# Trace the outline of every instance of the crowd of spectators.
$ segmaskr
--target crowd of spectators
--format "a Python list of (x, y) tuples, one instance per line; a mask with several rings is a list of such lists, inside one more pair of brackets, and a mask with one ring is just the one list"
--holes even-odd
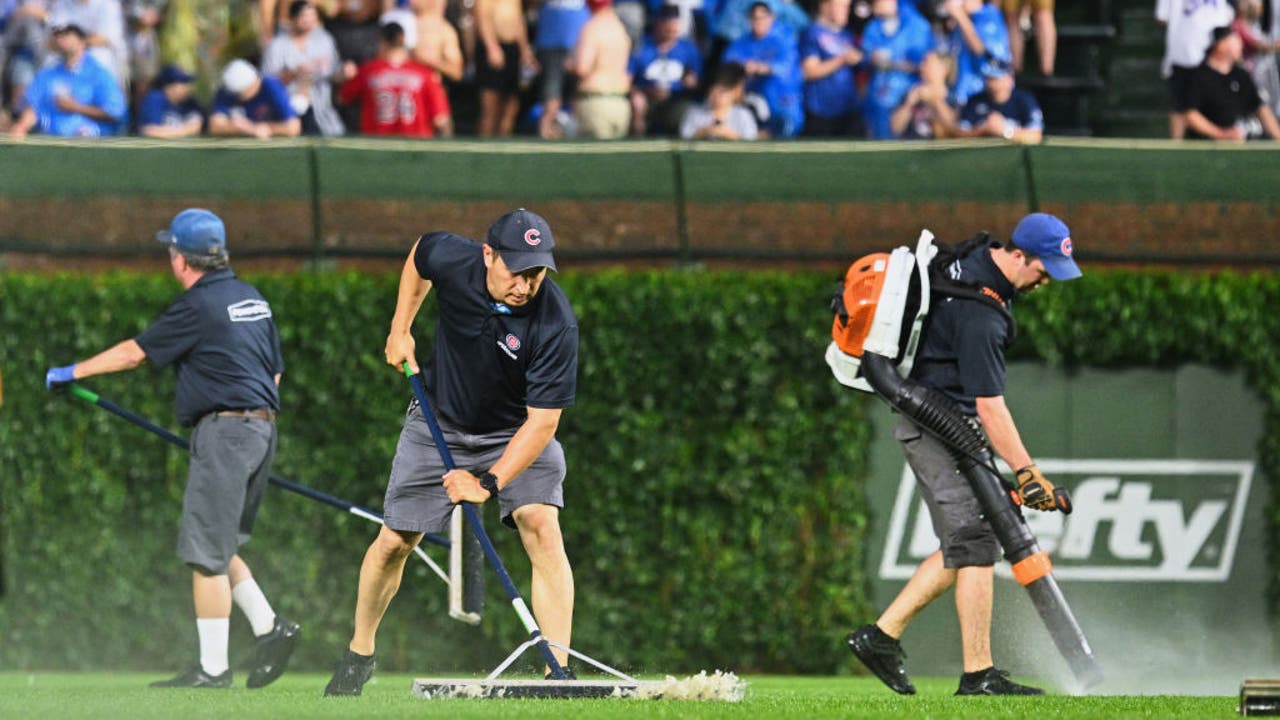
[[(529, 135), (607, 139), (650, 136), (727, 139), (996, 137), (1036, 143), (1045, 129), (1035, 97), (1016, 85), (1024, 64), (1036, 64), (1045, 77), (1055, 72), (1056, 31), (1052, 0), (237, 0), (0, 0), (0, 128), (13, 135), (97, 136), (133, 133), (151, 137), (344, 135), (451, 136), (457, 127), (481, 137)], [(1168, 52), (1162, 69), (1169, 87), (1171, 135), (1228, 139), (1272, 135), (1280, 86), (1275, 54), (1280, 45), (1262, 25), (1274, 0), (1156, 0), (1156, 18), (1168, 24)], [(1035, 63), (1024, 59), (1027, 35), (1035, 39)]]

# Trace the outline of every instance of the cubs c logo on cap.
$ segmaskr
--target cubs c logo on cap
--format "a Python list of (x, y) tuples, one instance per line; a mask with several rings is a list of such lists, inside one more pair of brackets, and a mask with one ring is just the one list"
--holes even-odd
[(541, 233), (537, 228), (529, 228), (524, 234), (523, 238), (526, 243), (531, 246), (537, 246), (542, 242)]
[(1073, 250), (1072, 240), (1068, 235), (1061, 243), (1060, 248), (1062, 255), (1069, 258), (1072, 256)]
[(508, 333), (506, 336), (504, 341), (506, 345), (510, 350), (515, 351), (519, 350), (521, 346), (521, 341), (514, 334)]

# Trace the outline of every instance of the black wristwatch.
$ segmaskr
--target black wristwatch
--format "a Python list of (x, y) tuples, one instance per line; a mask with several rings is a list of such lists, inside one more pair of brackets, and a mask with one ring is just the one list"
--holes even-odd
[(497, 498), (499, 491), (497, 481), (497, 477), (492, 472), (486, 471), (479, 476), (479, 486), (489, 492), (491, 498)]

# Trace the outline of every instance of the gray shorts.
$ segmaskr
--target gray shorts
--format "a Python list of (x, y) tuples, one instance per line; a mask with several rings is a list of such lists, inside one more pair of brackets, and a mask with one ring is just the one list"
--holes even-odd
[(268, 479), (276, 448), (277, 436), (275, 423), (264, 419), (223, 417), (208, 415), (196, 424), (190, 439), (189, 472), (177, 545), (177, 554), (183, 561), (204, 573), (212, 575), (226, 574), (230, 560), (249, 539)]
[[(384, 503), (384, 520), (388, 528), (399, 531), (445, 533), (453, 506), (442, 484), (446, 469), (416, 401), (407, 414), (393, 461)], [(532, 504), (544, 504), (563, 508), (563, 482), (567, 471), (562, 446), (554, 438), (526, 470), (504, 487), (499, 494), (499, 504), (502, 521), (511, 528), (516, 527), (511, 515), (520, 507)], [(499, 459), (515, 432), (515, 428), (482, 434), (464, 433), (440, 418), (441, 429), (457, 467), (478, 473), (488, 469)]]
[(536, 50), (537, 59), (542, 69), (542, 79), (540, 96), (543, 101), (563, 99), (565, 95), (566, 73), (564, 65), (572, 50), (560, 48), (545, 48)]
[(979, 503), (967, 480), (958, 470), (949, 450), (940, 440), (924, 432), (908, 418), (900, 416), (893, 436), (903, 447), (905, 456), (917, 479), (917, 484), (928, 508), (934, 530), (941, 544), (944, 567), (993, 566), (1001, 557), (1001, 549), (989, 524), (981, 518)]

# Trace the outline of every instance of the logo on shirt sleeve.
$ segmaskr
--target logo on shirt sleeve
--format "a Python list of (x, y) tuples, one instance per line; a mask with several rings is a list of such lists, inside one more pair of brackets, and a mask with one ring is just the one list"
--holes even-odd
[(264, 300), (248, 299), (229, 305), (227, 311), (232, 322), (252, 322), (272, 318), (272, 312), (268, 303)]

